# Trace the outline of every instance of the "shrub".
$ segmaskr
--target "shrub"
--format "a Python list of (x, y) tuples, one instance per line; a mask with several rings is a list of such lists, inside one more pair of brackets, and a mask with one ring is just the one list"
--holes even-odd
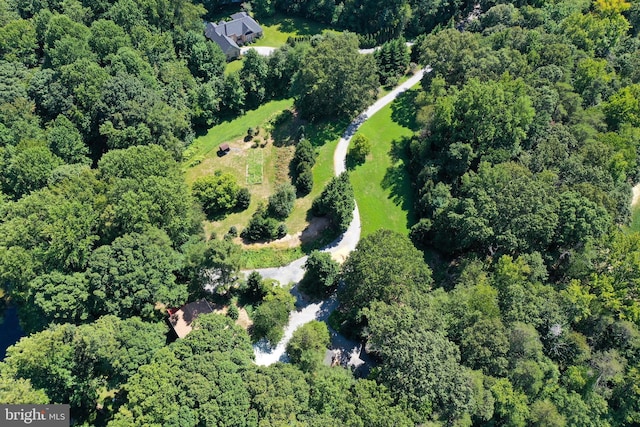
[(252, 217), (247, 227), (241, 232), (241, 237), (249, 241), (273, 240), (286, 235), (286, 226), (284, 229), (284, 234), (283, 236), (281, 227), (285, 224), (280, 224), (279, 221), (274, 218), (269, 217), (265, 208), (262, 204)]
[(299, 172), (295, 180), (295, 185), (298, 192), (302, 195), (306, 195), (310, 193), (313, 187), (313, 176), (312, 172), (310, 168), (307, 168), (300, 172)]
[(305, 273), (303, 278), (300, 283), (301, 289), (306, 293), (312, 296), (320, 297), (325, 295), (334, 288), (337, 282), (339, 271), (339, 266), (337, 262), (332, 259), (330, 254), (326, 252), (322, 252), (315, 250), (309, 256), (305, 264)]
[(231, 319), (236, 320), (239, 318), (239, 311), (238, 307), (234, 304), (231, 304), (228, 309), (227, 314)]
[(360, 164), (365, 162), (367, 156), (371, 151), (371, 143), (369, 139), (365, 136), (361, 134), (357, 134), (352, 140), (348, 155), (352, 162)]
[(343, 173), (337, 177), (334, 177), (327, 185), (318, 198), (313, 201), (312, 208), (313, 214), (319, 216), (328, 216), (334, 229), (340, 232), (346, 231), (353, 218), (353, 211), (355, 207), (354, 193), (347, 173)]
[(240, 211), (246, 210), (249, 206), (251, 201), (251, 195), (248, 189), (243, 187), (238, 191), (236, 201), (236, 209)]
[(286, 183), (278, 185), (275, 193), (269, 197), (268, 207), (268, 211), (270, 215), (278, 219), (283, 220), (287, 218), (293, 209), (296, 196), (296, 190), (291, 184)]

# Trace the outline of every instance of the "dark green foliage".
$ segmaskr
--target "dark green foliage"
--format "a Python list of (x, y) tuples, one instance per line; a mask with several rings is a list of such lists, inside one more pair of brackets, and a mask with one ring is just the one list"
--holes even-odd
[(424, 262), (420, 253), (406, 237), (387, 230), (380, 230), (360, 240), (354, 252), (352, 252), (342, 268), (342, 277), (345, 285), (339, 294), (342, 307), (347, 310), (351, 319), (356, 321), (360, 316), (360, 311), (375, 301), (392, 302), (408, 301), (415, 295), (428, 291), (431, 285), (431, 272), (429, 268)]
[(332, 178), (320, 195), (313, 201), (312, 208), (313, 214), (319, 216), (327, 216), (330, 220), (333, 228), (339, 232), (343, 232), (347, 230), (353, 218), (353, 212), (355, 205), (353, 190), (349, 180), (348, 174), (346, 172), (336, 177)]
[(337, 262), (333, 260), (330, 253), (326, 252), (322, 252), (315, 250), (310, 253), (305, 264), (305, 273), (303, 278), (299, 284), (300, 288), (306, 293), (312, 296), (321, 297), (326, 295), (336, 287), (338, 281), (339, 267)]
[(380, 83), (385, 86), (395, 86), (399, 78), (404, 75), (409, 65), (410, 57), (408, 48), (405, 44), (404, 38), (398, 38), (383, 44), (380, 48), (373, 53), (376, 60)]
[(89, 281), (91, 311), (94, 315), (113, 314), (126, 317), (139, 316), (146, 318), (152, 318), (155, 304), (159, 302), (173, 306), (179, 305), (187, 299), (186, 287), (176, 284), (174, 273), (179, 267), (179, 256), (171, 247), (171, 242), (164, 231), (152, 229), (143, 234), (128, 234), (118, 238), (109, 246), (103, 246), (95, 250), (90, 259), (87, 277)]
[(288, 289), (280, 286), (276, 282), (276, 285), (271, 287), (268, 291), (262, 302), (255, 311), (253, 320), (254, 320), (252, 334), (255, 340), (265, 338), (274, 348), (283, 336), (283, 328), (287, 323), (289, 318), (289, 314), (294, 308), (295, 298), (289, 293)]
[(295, 185), (298, 192), (302, 195), (306, 195), (310, 193), (313, 187), (313, 176), (312, 172), (310, 168), (304, 167), (302, 171), (297, 173), (295, 180)]
[(270, 215), (277, 219), (282, 220), (286, 219), (293, 209), (296, 196), (295, 188), (291, 184), (285, 183), (277, 186), (274, 194), (269, 197), (267, 209)]
[(297, 144), (291, 166), (294, 184), (297, 190), (302, 196), (310, 193), (313, 187), (313, 181), (312, 168), (315, 163), (316, 154), (310, 142), (303, 136)]
[(261, 275), (256, 271), (252, 271), (249, 275), (244, 286), (243, 291), (244, 296), (251, 302), (261, 302), (266, 295), (268, 290), (267, 286), (264, 282)]
[(239, 189), (236, 198), (236, 209), (240, 211), (246, 210), (249, 206), (251, 201), (251, 194), (248, 188), (243, 187)]
[(325, 352), (330, 342), (330, 337), (326, 324), (318, 321), (312, 321), (305, 324), (296, 330), (287, 345), (287, 353), (292, 363), (296, 364), (301, 369), (306, 372), (318, 369), (321, 365), (324, 358)]
[[(211, 216), (222, 215), (226, 213), (238, 205), (238, 197), (240, 188), (232, 175), (218, 171), (217, 170), (213, 175), (206, 175), (195, 180), (192, 186), (192, 190), (194, 197), (200, 201), (206, 214)], [(243, 195), (243, 202), (246, 201), (245, 195)]]
[(253, 215), (246, 228), (240, 234), (242, 238), (251, 241), (272, 240), (284, 237), (287, 233), (285, 225), (274, 218), (269, 216), (267, 209), (264, 205), (261, 205)]
[(51, 123), (47, 130), (47, 142), (50, 150), (54, 154), (62, 159), (67, 163), (89, 163), (88, 155), (89, 153), (88, 147), (84, 144), (80, 133), (70, 120), (65, 115), (60, 115), (56, 120)]
[[(313, 120), (319, 120), (323, 118), (334, 118), (344, 116), (352, 118), (374, 99), (377, 92), (377, 82), (375, 62), (371, 56), (359, 54), (357, 36), (346, 33), (341, 35), (327, 35), (307, 54), (305, 66), (297, 73), (293, 83), (292, 92), (295, 98), (296, 107), (303, 117)], [(326, 96), (333, 93), (343, 96)]]

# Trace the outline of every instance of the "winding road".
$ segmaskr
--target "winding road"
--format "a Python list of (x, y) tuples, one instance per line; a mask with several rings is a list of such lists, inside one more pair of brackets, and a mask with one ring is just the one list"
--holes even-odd
[[(282, 339), (273, 349), (264, 343), (260, 342), (254, 346), (255, 360), (256, 365), (269, 365), (279, 361), (286, 361), (286, 345), (297, 328), (313, 320), (325, 321), (338, 304), (335, 294), (327, 299), (317, 303), (309, 303), (305, 301), (294, 286), (292, 292), (297, 299), (296, 310), (292, 311)], [(401, 93), (418, 83), (429, 68), (420, 71), (386, 95), (378, 100), (359, 116), (349, 125), (339, 141), (334, 153), (334, 172), (336, 176), (346, 170), (345, 161), (350, 140), (362, 124), (381, 109), (390, 103)], [(356, 246), (360, 238), (361, 226), (359, 212), (356, 204), (353, 214), (353, 219), (346, 232), (333, 242), (321, 250), (330, 253), (338, 262), (342, 262)], [(263, 278), (278, 280), (281, 284), (298, 283), (304, 275), (304, 267), (307, 257), (303, 257), (283, 267), (259, 269), (254, 271), (259, 272)], [(341, 348), (342, 354), (354, 361), (359, 360), (360, 344), (346, 339), (339, 335), (332, 332), (332, 348)]]

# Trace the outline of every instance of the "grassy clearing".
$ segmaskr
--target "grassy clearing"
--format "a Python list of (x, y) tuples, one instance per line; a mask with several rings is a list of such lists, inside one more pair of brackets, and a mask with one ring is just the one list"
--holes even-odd
[(372, 151), (365, 163), (354, 167), (351, 172), (351, 181), (354, 188), (362, 222), (362, 237), (384, 228), (406, 234), (415, 221), (412, 211), (413, 201), (413, 192), (410, 178), (406, 170), (407, 160), (404, 139), (411, 136), (416, 125), (406, 108), (415, 92), (408, 91), (391, 104), (387, 106), (363, 124), (359, 131), (372, 142)]
[[(235, 176), (238, 183), (248, 186), (252, 196), (249, 208), (242, 212), (232, 213), (219, 220), (204, 222), (205, 233), (209, 236), (214, 234), (221, 238), (233, 225), (240, 231), (246, 226), (260, 203), (265, 203), (274, 190), (277, 184), (290, 181), (289, 172), (289, 164), (295, 149), (293, 142), (299, 126), (303, 123), (293, 117), (271, 132), (266, 131), (270, 121), (283, 111), (292, 108), (292, 100), (270, 102), (234, 120), (222, 123), (212, 128), (205, 135), (198, 137), (185, 153), (184, 167), (187, 182), (191, 183), (199, 177), (210, 174), (217, 170), (230, 173)], [(315, 125), (304, 123), (306, 134), (318, 151), (318, 159), (313, 169), (314, 181), (314, 190), (308, 195), (295, 201), (294, 210), (285, 223), (290, 234), (295, 234), (304, 230), (308, 224), (308, 212), (315, 197), (321, 192), (333, 173), (333, 152), (345, 123), (340, 122)], [(292, 256), (300, 257), (303, 249), (290, 249), (291, 244), (282, 244), (277, 242), (267, 247), (262, 247), (258, 254), (248, 253), (244, 263), (247, 268), (258, 266), (281, 265), (282, 260), (293, 259)], [(223, 143), (228, 143), (231, 148), (229, 153), (221, 157), (217, 155), (218, 146)], [(244, 141), (249, 127), (260, 130), (257, 136), (249, 141)]]
[(248, 151), (247, 162), (247, 175), (246, 179), (247, 185), (255, 185), (263, 183), (263, 176), (264, 154), (265, 148), (256, 148)]
[[(198, 137), (186, 151), (183, 164), (187, 182), (191, 183), (200, 176), (211, 174), (216, 170), (231, 173), (240, 185), (245, 186), (248, 180), (247, 171), (251, 172), (249, 188), (253, 197), (247, 210), (230, 214), (220, 220), (204, 222), (205, 233), (209, 236), (214, 233), (220, 237), (226, 233), (232, 225), (240, 230), (245, 226), (261, 201), (266, 201), (281, 178), (277, 176), (275, 165), (282, 149), (274, 146), (270, 142), (270, 137), (265, 129), (268, 122), (282, 111), (292, 107), (292, 99), (270, 102), (231, 121), (224, 122), (210, 129), (205, 135)], [(248, 127), (261, 128), (256, 138), (258, 142), (244, 140)], [(224, 156), (218, 157), (217, 152), (218, 146), (223, 143), (228, 143), (232, 150)]]
[(263, 36), (254, 43), (255, 46), (269, 46), (278, 47), (285, 44), (289, 37), (302, 36), (320, 34), (324, 31), (329, 29), (326, 25), (298, 17), (286, 16), (277, 12), (274, 16), (258, 21), (263, 29)]
[[(230, 121), (226, 121), (210, 129), (206, 134), (199, 137), (191, 144), (185, 152), (185, 162), (196, 156), (200, 155), (213, 160), (220, 160), (225, 158), (218, 158), (216, 152), (219, 145), (225, 142), (231, 142), (243, 138), (246, 134), (249, 127), (262, 127), (272, 118), (282, 111), (291, 108), (293, 104), (293, 99), (287, 99), (285, 100), (271, 101), (259, 107), (258, 109), (249, 111), (244, 115)], [(202, 170), (206, 166), (200, 166), (187, 170), (187, 181), (191, 182), (200, 175)]]
[(276, 249), (268, 247), (243, 251), (241, 267), (243, 269), (255, 269), (288, 264), (304, 255), (300, 247), (283, 249)]
[(243, 60), (241, 59), (237, 59), (227, 63), (225, 69), (225, 75), (231, 74), (234, 72), (239, 72), (241, 69), (243, 65)]

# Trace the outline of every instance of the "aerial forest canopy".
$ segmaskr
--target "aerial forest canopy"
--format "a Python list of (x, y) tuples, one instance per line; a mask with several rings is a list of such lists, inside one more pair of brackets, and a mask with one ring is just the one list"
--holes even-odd
[[(203, 19), (211, 19), (234, 1), (164, 1), (0, 0), (0, 297), (16, 305), (24, 334), (0, 363), (0, 403), (70, 403), (75, 425), (122, 426), (432, 426), (621, 426), (640, 425), (640, 235), (638, 213), (631, 210), (632, 186), (640, 182), (640, 2), (619, 0), (566, 0), (517, 3), (403, 0), (255, 0), (244, 5), (264, 20), (296, 15), (351, 32), (318, 35), (284, 45), (267, 57), (248, 52), (238, 72), (226, 72), (226, 55), (203, 35)], [(244, 279), (239, 271), (242, 249), (228, 238), (205, 239), (202, 220), (250, 204), (249, 190), (226, 174), (212, 174), (188, 186), (180, 161), (197, 133), (273, 99), (294, 98), (295, 118), (311, 125), (341, 123), (358, 115), (379, 96), (379, 84), (394, 85), (409, 67), (409, 61), (432, 70), (392, 108), (393, 120), (409, 123), (414, 135), (393, 145), (408, 161), (401, 172), (410, 175), (414, 222), (407, 236), (383, 229), (363, 237), (341, 267), (324, 252), (311, 252), (301, 288), (320, 298), (335, 292), (339, 305), (328, 323), (362, 343), (377, 364), (366, 379), (322, 363), (329, 335), (325, 322), (313, 322), (296, 331), (288, 347), (290, 362), (256, 367), (251, 339), (279, 340), (293, 304), (291, 293), (253, 273)], [(280, 184), (242, 232), (250, 237), (269, 225), (277, 237), (286, 232), (278, 223), (295, 209), (298, 195), (318, 194), (310, 213), (326, 216), (335, 230), (344, 231), (352, 220), (355, 192), (346, 173), (329, 181), (324, 191), (313, 184), (321, 158), (303, 134), (291, 148), (293, 183)], [(202, 314), (187, 337), (168, 343), (165, 310), (207, 296), (228, 306), (227, 314)], [(255, 323), (251, 335), (236, 323), (242, 303)], [(376, 54), (361, 55), (357, 48), (386, 42)], [(404, 38), (414, 41), (409, 60)], [(376, 154), (369, 146), (362, 157)]]

